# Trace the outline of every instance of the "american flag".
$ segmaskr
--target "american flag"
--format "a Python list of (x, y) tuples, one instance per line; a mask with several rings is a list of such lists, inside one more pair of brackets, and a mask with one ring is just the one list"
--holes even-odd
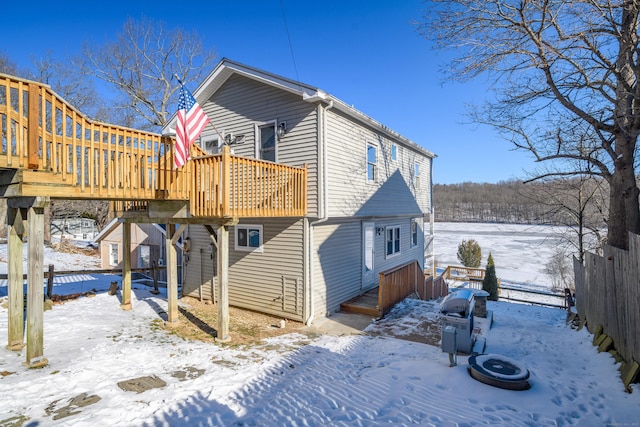
[(190, 92), (183, 86), (181, 86), (178, 107), (176, 131), (176, 139), (174, 163), (176, 168), (183, 166), (189, 158), (190, 154), (190, 146), (209, 122), (209, 119)]

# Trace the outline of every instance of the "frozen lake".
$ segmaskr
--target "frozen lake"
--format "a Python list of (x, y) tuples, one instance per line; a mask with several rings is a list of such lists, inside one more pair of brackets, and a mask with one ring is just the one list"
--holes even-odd
[(563, 244), (560, 234), (567, 228), (552, 226), (484, 223), (438, 223), (434, 224), (435, 242), (434, 250), (437, 266), (444, 267), (451, 265), (461, 265), (457, 257), (457, 249), (462, 240), (476, 240), (482, 249), (482, 261), (481, 268), (485, 268), (489, 252), (493, 256), (496, 267), (496, 272), (502, 282), (521, 283), (549, 289), (552, 285), (551, 277), (545, 272), (547, 265), (559, 246)]

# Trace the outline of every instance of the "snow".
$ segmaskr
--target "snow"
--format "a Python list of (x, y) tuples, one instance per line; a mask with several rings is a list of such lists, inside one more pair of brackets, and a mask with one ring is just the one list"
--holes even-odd
[[(598, 353), (587, 330), (576, 331), (565, 324), (565, 310), (501, 302), (487, 302), (494, 315), (493, 327), (477, 322), (487, 342), (486, 353), (501, 354), (527, 367), (531, 374), (529, 391), (508, 391), (481, 383), (469, 377), (465, 355), (458, 355), (458, 365), (450, 368), (448, 356), (439, 347), (376, 334), (394, 329), (400, 335), (420, 334), (422, 321), (437, 321), (439, 303), (406, 299), (383, 320), (370, 324), (367, 335), (342, 336), (290, 334), (267, 340), (262, 345), (243, 347), (183, 340), (161, 328), (161, 315), (167, 308), (165, 295), (154, 296), (145, 288), (132, 291), (133, 309), (125, 312), (119, 308), (119, 296), (99, 291), (95, 297), (73, 300), (44, 313), (46, 367), (35, 370), (24, 368), (25, 350), (14, 352), (0, 346), (0, 426), (8, 419), (22, 417), (24, 425), (75, 426), (110, 425), (135, 426), (215, 425), (300, 426), (336, 425), (341, 426), (398, 425), (467, 426), (486, 423), (499, 426), (555, 426), (630, 425), (637, 423), (640, 393), (626, 394), (613, 359), (608, 353)], [(138, 393), (121, 390), (118, 382), (154, 374), (167, 385)], [(7, 309), (0, 306), (0, 343), (7, 342)], [(71, 269), (76, 257), (49, 253), (44, 257), (57, 257), (61, 269)], [(95, 276), (91, 288), (107, 289), (111, 279)], [(521, 278), (534, 282), (541, 276), (534, 270), (529, 277), (523, 270)], [(502, 258), (503, 267), (519, 263)], [(75, 405), (82, 396), (89, 403), (85, 406)], [(493, 250), (507, 246), (496, 241)], [(59, 284), (61, 292), (67, 284)]]

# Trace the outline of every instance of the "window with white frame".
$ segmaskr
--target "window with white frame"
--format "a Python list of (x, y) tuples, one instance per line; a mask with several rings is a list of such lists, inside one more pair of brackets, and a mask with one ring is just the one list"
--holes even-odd
[(236, 225), (235, 230), (235, 249), (242, 251), (252, 251), (263, 252), (263, 229), (261, 225)]
[(219, 143), (218, 138), (212, 137), (208, 137), (210, 138), (203, 138), (201, 141), (200, 145), (203, 150), (208, 154), (216, 154), (220, 152)]
[(116, 243), (111, 243), (109, 246), (109, 265), (112, 266), (117, 266), (119, 261), (118, 248), (118, 244)]
[(414, 165), (414, 185), (416, 189), (419, 189), (420, 187), (420, 170), (419, 166), (420, 166), (418, 162), (415, 162)]
[(149, 268), (150, 266), (150, 246), (148, 245), (139, 245), (138, 248), (138, 268)]
[(276, 140), (276, 122), (264, 125), (258, 127), (257, 144), (257, 158), (264, 160), (275, 162), (277, 161)]
[(418, 238), (420, 229), (419, 224), (417, 219), (412, 219), (411, 222), (411, 246), (413, 247), (418, 245)]
[(386, 228), (386, 256), (388, 257), (396, 255), (400, 253), (400, 226), (391, 226)]
[(396, 144), (392, 144), (391, 147), (391, 158), (393, 161), (397, 161), (397, 146)]
[(377, 177), (377, 146), (368, 142), (367, 147), (367, 181), (376, 181)]

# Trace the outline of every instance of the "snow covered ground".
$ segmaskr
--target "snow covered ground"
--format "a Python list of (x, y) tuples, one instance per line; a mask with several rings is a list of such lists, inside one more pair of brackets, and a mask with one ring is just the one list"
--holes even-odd
[[(465, 356), (458, 356), (458, 366), (449, 367), (449, 358), (439, 347), (373, 334), (395, 329), (399, 334), (421, 334), (419, 319), (434, 319), (438, 309), (437, 303), (405, 299), (388, 317), (366, 328), (372, 335), (316, 336), (297, 333), (270, 339), (262, 345), (247, 348), (182, 340), (159, 327), (167, 303), (163, 295), (153, 296), (145, 289), (134, 289), (132, 311), (121, 311), (118, 295), (110, 296), (105, 292), (59, 305), (44, 314), (45, 355), (50, 365), (35, 371), (24, 367), (25, 354), (0, 347), (0, 425), (46, 426), (71, 425), (173, 426), (240, 425), (273, 426), (350, 426), (395, 425), (470, 426), (480, 424), (504, 426), (589, 426), (638, 424), (640, 393), (626, 394), (611, 356), (598, 353), (587, 330), (575, 331), (565, 324), (564, 310), (490, 301), (487, 307), (494, 312), (494, 326), (486, 332), (487, 352), (504, 355), (525, 365), (531, 372), (531, 390), (509, 391), (482, 384), (468, 376)], [(161, 387), (138, 393), (123, 390), (118, 383), (144, 376), (151, 376)], [(515, 266), (519, 263), (495, 254), (511, 244), (497, 241), (491, 249), (499, 266)], [(7, 342), (7, 309), (0, 306), (0, 343)], [(99, 290), (108, 288), (110, 278), (96, 278), (83, 284)], [(62, 264), (80, 262), (73, 256), (49, 254)], [(536, 269), (522, 279), (534, 282), (540, 277)], [(511, 242), (526, 239), (513, 234)], [(459, 235), (455, 244), (469, 235)], [(448, 257), (455, 261), (455, 250)]]

